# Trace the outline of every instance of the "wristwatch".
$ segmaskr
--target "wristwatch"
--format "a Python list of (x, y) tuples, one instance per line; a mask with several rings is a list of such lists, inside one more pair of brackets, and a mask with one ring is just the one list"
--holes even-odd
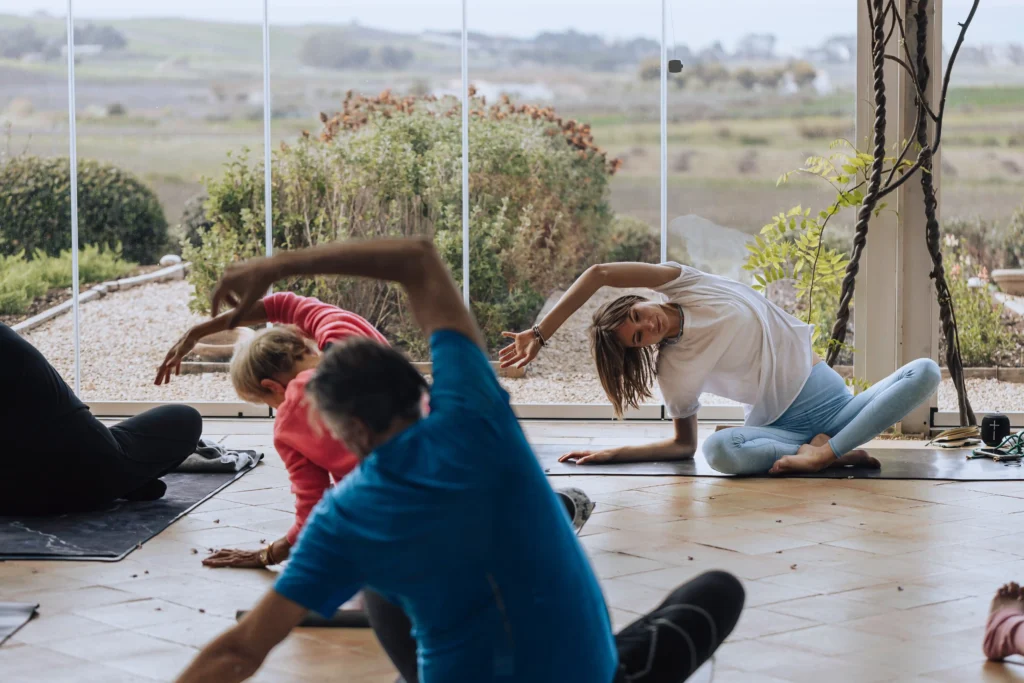
[(259, 553), (259, 559), (261, 563), (265, 566), (271, 566), (277, 563), (272, 558), (271, 549), (272, 545), (268, 544), (265, 548), (261, 549)]

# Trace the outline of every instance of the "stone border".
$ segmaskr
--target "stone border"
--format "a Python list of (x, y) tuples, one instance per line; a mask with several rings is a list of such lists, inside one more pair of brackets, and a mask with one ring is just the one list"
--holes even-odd
[[(102, 297), (112, 292), (125, 290), (151, 283), (183, 279), (190, 265), (189, 263), (180, 263), (154, 272), (118, 280), (105, 282), (95, 286), (83, 293), (79, 293), (79, 305)], [(15, 332), (23, 333), (33, 329), (73, 309), (73, 298), (49, 309), (11, 327)]]

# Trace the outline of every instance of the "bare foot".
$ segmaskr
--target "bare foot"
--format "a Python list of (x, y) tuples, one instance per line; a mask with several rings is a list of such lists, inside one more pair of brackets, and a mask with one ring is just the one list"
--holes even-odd
[(1024, 588), (1013, 581), (999, 588), (991, 603), (990, 614), (993, 614), (1002, 609), (1012, 607), (1024, 614)]
[(798, 473), (811, 473), (821, 471), (836, 462), (836, 458), (829, 446), (814, 446), (810, 444), (806, 444), (799, 449), (797, 454), (790, 456), (786, 456), (778, 460), (769, 471), (769, 474), (776, 475)]
[[(871, 469), (881, 469), (881, 464), (877, 459), (869, 455), (866, 451), (858, 449), (850, 452), (838, 458), (828, 467), (843, 467), (850, 466)], [(831, 437), (826, 434), (819, 434), (810, 441), (810, 445), (816, 447), (822, 447), (828, 444)]]

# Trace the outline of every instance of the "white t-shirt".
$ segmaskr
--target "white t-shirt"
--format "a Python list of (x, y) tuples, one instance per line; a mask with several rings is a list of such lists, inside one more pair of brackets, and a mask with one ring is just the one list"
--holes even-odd
[(745, 404), (747, 426), (769, 425), (784, 413), (798, 396), (810, 374), (813, 362), (812, 342), (813, 328), (790, 315), (748, 286), (673, 262), (663, 264), (680, 268), (679, 277), (655, 289), (665, 301), (680, 304), (685, 315), (683, 335), (678, 343), (661, 347), (658, 358), (657, 378), (670, 418), (686, 418), (698, 413), (700, 393), (707, 392)]

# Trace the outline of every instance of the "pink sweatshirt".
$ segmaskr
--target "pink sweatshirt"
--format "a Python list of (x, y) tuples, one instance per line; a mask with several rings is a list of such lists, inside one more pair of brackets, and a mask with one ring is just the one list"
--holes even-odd
[[(274, 445), (286, 465), (295, 499), (296, 519), (286, 536), (293, 546), (309, 514), (327, 490), (355, 468), (357, 460), (344, 444), (333, 438), (324, 425), (311, 425), (304, 390), (314, 371), (308, 370), (297, 375), (287, 386), (284, 401), (277, 410), (274, 428)], [(387, 345), (387, 340), (367, 321), (358, 315), (321, 302), (314, 298), (300, 297), (287, 291), (270, 295), (263, 299), (268, 320), (273, 323), (293, 324), (313, 339), (322, 351), (331, 343), (353, 336), (369, 337)]]

